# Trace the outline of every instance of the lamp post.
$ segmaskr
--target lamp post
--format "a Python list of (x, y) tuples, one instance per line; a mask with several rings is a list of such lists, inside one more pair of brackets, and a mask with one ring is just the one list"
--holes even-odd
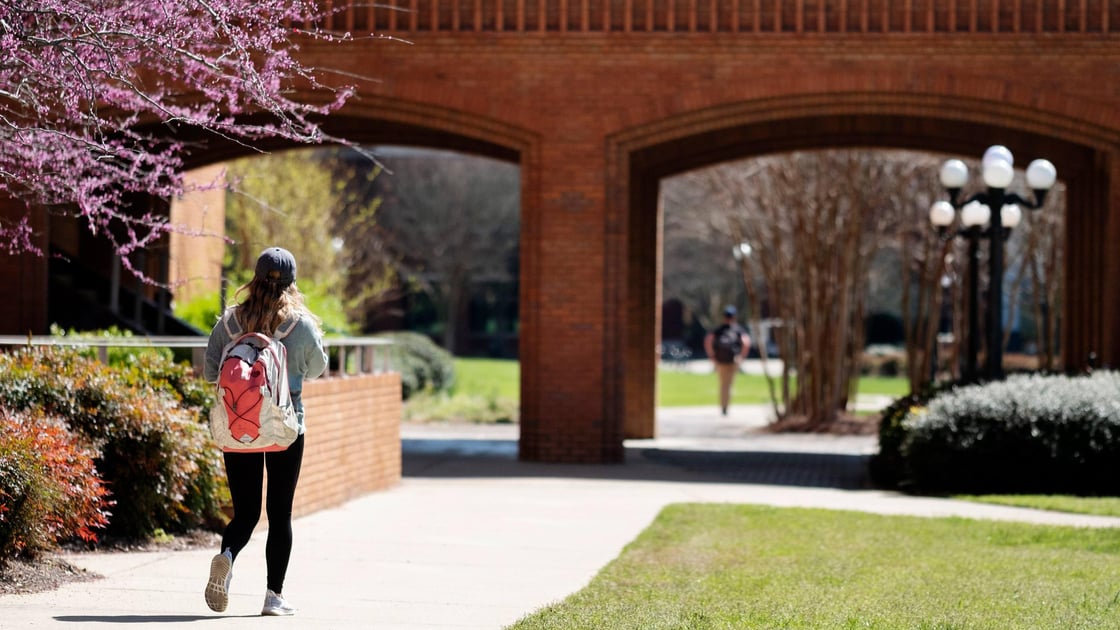
[[(973, 202), (961, 207), (960, 228), (954, 233), (967, 241), (968, 266), (966, 287), (967, 291), (968, 319), (967, 327), (965, 361), (962, 377), (967, 382), (972, 382), (978, 379), (977, 359), (979, 352), (979, 268), (978, 259), (980, 239), (983, 235), (983, 226), (989, 222), (990, 214), (988, 207), (977, 202)], [(957, 211), (949, 201), (937, 201), (931, 208), (929, 217), (932, 224), (944, 235), (954, 220)]]
[(747, 260), (752, 255), (753, 249), (749, 243), (745, 241), (741, 241), (732, 247), (732, 254), (741, 277), (747, 296), (748, 301), (753, 305), (754, 303), (753, 288), (749, 276)]
[[(1026, 171), (1027, 182), (1033, 193), (1033, 198), (1027, 199), (1006, 191), (1014, 176), (1012, 153), (1005, 147), (996, 144), (985, 151), (982, 161), (982, 178), (987, 190), (973, 194), (962, 202), (959, 194), (968, 181), (968, 168), (961, 160), (949, 159), (940, 168), (940, 181), (949, 195), (949, 201), (936, 201), (930, 209), (929, 218), (932, 224), (943, 232), (951, 226), (959, 209), (961, 228), (958, 233), (969, 240), (969, 285), (970, 299), (968, 349), (965, 377), (972, 381), (976, 376), (976, 358), (978, 351), (978, 265), (977, 260), (979, 240), (982, 236), (989, 241), (989, 270), (987, 336), (985, 377), (990, 380), (1002, 379), (1002, 351), (1003, 341), (1002, 318), (1002, 292), (1004, 245), (1007, 234), (1018, 225), (1022, 217), (1021, 206), (1031, 209), (1038, 209), (1056, 180), (1056, 169), (1047, 159), (1032, 160)], [(999, 228), (993, 227), (993, 208), (999, 209)]]

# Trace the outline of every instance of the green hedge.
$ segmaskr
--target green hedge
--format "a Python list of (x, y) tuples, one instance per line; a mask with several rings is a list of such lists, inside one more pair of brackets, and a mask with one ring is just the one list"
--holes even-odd
[(929, 384), (924, 391), (907, 395), (896, 399), (881, 412), (879, 428), (879, 452), (872, 457), (870, 463), (870, 476), (878, 486), (894, 488), (907, 485), (908, 481), (905, 477), (905, 464), (901, 448), (908, 432), (904, 422), (913, 410), (924, 408), (930, 399), (939, 393), (952, 390), (960, 384), (953, 382), (938, 384)]
[(377, 336), (393, 341), (389, 351), (395, 369), (400, 373), (402, 384), (402, 399), (407, 400), (415, 393), (429, 389), (433, 391), (448, 391), (454, 383), (454, 364), (452, 355), (437, 345), (427, 336), (415, 332), (399, 331), (397, 332), (383, 333)]
[(898, 484), (925, 492), (1120, 494), (1120, 373), (1098, 372), (1088, 376), (1012, 375), (1004, 381), (951, 388), (937, 393), (924, 405), (913, 399), (903, 414), (904, 401), (884, 414), (878, 466), (886, 470), (891, 460)]
[(115, 502), (107, 529), (111, 535), (144, 539), (159, 529), (172, 532), (220, 522), (220, 505), (227, 496), (220, 453), (212, 444), (204, 420), (210, 401), (209, 389), (192, 377), (188, 367), (174, 363), (158, 352), (129, 357), (117, 366), (107, 366), (67, 348), (28, 348), (0, 355), (0, 404), (15, 410), (39, 410), (61, 419), (96, 455), (95, 463)]

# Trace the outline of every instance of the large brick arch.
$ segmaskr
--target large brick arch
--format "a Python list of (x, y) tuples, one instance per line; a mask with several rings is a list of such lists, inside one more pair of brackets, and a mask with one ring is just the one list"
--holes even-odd
[(1092, 111), (1068, 102), (1054, 112), (1009, 103), (951, 95), (854, 92), (825, 94), (802, 94), (729, 104), (683, 114), (617, 133), (608, 139), (608, 178), (612, 183), (606, 199), (607, 224), (625, 226), (608, 244), (605, 280), (610, 301), (618, 305), (609, 353), (626, 367), (609, 386), (621, 392), (614, 409), (627, 437), (653, 437), (657, 342), (661, 276), (659, 182), (663, 177), (724, 161), (788, 150), (850, 147), (901, 148), (976, 156), (992, 144), (1006, 144), (1025, 159), (1044, 156), (1061, 165), (1061, 177), (1069, 184), (1066, 274), (1074, 294), (1063, 302), (1062, 324), (1063, 358), (1067, 366), (1084, 366), (1092, 352), (1109, 364), (1120, 362), (1120, 339), (1107, 324), (1120, 318), (1120, 270), (1109, 262), (1099, 241), (1100, 231), (1116, 234), (1119, 208), (1107, 199), (1115, 199), (1117, 131), (1073, 116), (1074, 111), (1091, 120), (1114, 118), (1113, 111)]
[[(322, 129), (330, 136), (365, 145), (398, 145), (459, 151), (514, 163), (530, 159), (540, 141), (537, 135), (506, 122), (430, 103), (419, 103), (372, 96), (351, 103), (320, 122)], [(204, 139), (191, 137), (184, 140), (203, 146), (188, 158), (186, 168), (193, 168), (268, 151), (295, 148), (307, 148), (307, 146), (280, 139), (265, 139), (255, 144), (253, 148), (211, 137)], [(305, 95), (303, 100), (313, 101), (317, 95)]]
[[(1120, 46), (1116, 1), (1003, 3), (932, 0), (913, 2), (830, 0), (671, 2), (656, 0), (508, 0), (470, 3), (427, 0), (381, 4), (337, 0), (325, 27), (360, 35), (339, 45), (319, 39), (301, 42), (300, 59), (313, 67), (335, 70), (334, 77), (367, 77), (346, 109), (324, 121), (329, 131), (360, 142), (409, 144), (454, 149), (519, 162), (522, 176), (521, 292), (521, 458), (571, 462), (622, 462), (624, 437), (652, 432), (658, 247), (657, 182), (665, 175), (734, 158), (788, 149), (839, 146), (906, 147), (975, 155), (990, 143), (1007, 144), (1023, 160), (1040, 155), (1054, 160), (1069, 188), (1068, 288), (1063, 313), (1064, 359), (1075, 368), (1093, 351), (1105, 365), (1120, 366), (1118, 274), (1105, 249), (1120, 239), (1120, 95), (1115, 88)], [(0, 310), (0, 331), (45, 331), (46, 264), (0, 258), (0, 268), (13, 282), (0, 286), (0, 298), (22, 308)], [(192, 165), (226, 159), (245, 151), (209, 140)], [(0, 200), (0, 217), (20, 211)]]

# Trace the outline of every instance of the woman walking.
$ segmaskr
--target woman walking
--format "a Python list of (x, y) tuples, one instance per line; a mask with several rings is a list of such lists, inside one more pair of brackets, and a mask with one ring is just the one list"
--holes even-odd
[(264, 474), (269, 475), (265, 508), (268, 520), (266, 546), (267, 588), (261, 615), (293, 615), (295, 610), (282, 594), (292, 545), (291, 519), (294, 493), (299, 476), (304, 446), (304, 414), (301, 392), (304, 379), (318, 377), (326, 368), (327, 358), (323, 348), (320, 320), (308, 310), (296, 285), (296, 261), (290, 252), (276, 246), (263, 251), (258, 258), (253, 279), (234, 294), (241, 302), (227, 310), (210, 334), (205, 359), (204, 378), (217, 383), (223, 351), (236, 335), (255, 331), (274, 337), (280, 329), (288, 332), (280, 341), (286, 349), (288, 378), (292, 401), (298, 420), (298, 437), (287, 449), (273, 452), (224, 452), (224, 460), (234, 513), (223, 534), (220, 553), (213, 558), (205, 593), (206, 604), (215, 612), (226, 610), (233, 563), (246, 545), (260, 517)]

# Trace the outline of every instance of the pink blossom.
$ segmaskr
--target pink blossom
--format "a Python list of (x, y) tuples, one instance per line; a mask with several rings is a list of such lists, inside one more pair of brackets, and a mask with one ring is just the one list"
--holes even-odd
[[(161, 213), (138, 213), (129, 203), (139, 194), (166, 199), (183, 192), (182, 168), (188, 147), (175, 138), (175, 130), (195, 129), (250, 146), (262, 138), (280, 138), (300, 143), (318, 143), (328, 139), (311, 118), (338, 109), (353, 91), (350, 87), (329, 87), (297, 60), (298, 25), (311, 24), (322, 16), (318, 5), (304, 0), (0, 0), (0, 195), (25, 201), (30, 211), (68, 212), (81, 217), (90, 230), (110, 236), (129, 268), (128, 253), (149, 245), (172, 228)], [(36, 251), (31, 222), (26, 219), (13, 225), (0, 224), (0, 250), (13, 254)], [(318, 104), (296, 101), (288, 91), (293, 84), (336, 93)], [(258, 115), (250, 122), (237, 116), (251, 112)], [(331, 39), (330, 34), (317, 33), (316, 38)]]

